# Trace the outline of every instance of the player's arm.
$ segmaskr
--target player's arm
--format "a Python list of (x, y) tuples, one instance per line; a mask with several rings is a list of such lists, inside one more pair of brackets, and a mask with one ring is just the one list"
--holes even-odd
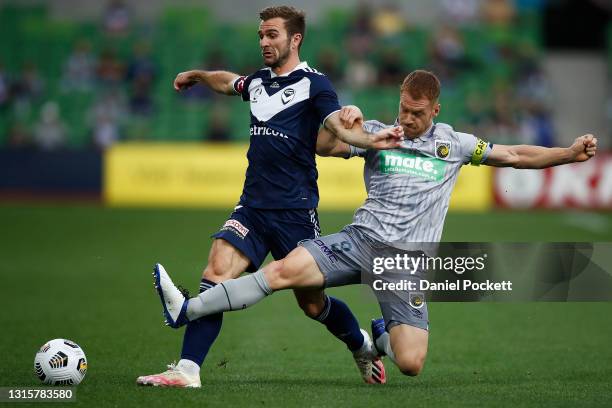
[(328, 130), (323, 127), (318, 131), (316, 150), (317, 155), (325, 157), (329, 156), (336, 157), (341, 157), (348, 158), (350, 154), (350, 146), (346, 143), (339, 139), (332, 133)]
[(339, 138), (342, 141), (353, 146), (365, 149), (375, 149), (380, 150), (398, 148), (403, 140), (403, 132), (402, 128), (398, 126), (390, 128), (386, 128), (374, 133), (367, 132), (360, 126), (354, 126), (349, 129), (345, 128), (340, 117), (340, 111), (336, 111), (328, 116), (324, 123), (324, 127)]
[[(319, 131), (317, 138), (316, 152), (320, 156), (328, 156), (348, 158), (352, 156), (356, 155), (355, 147), (351, 148), (351, 146), (341, 140), (334, 134), (324, 127), (322, 127)], [(343, 125), (346, 129), (350, 129), (354, 126), (363, 127), (363, 115), (360, 109), (353, 105), (343, 106), (340, 112), (340, 119)]]
[(174, 87), (176, 91), (188, 89), (198, 83), (202, 83), (206, 85), (216, 92), (227, 95), (238, 95), (238, 92), (234, 89), (234, 84), (239, 75), (231, 72), (223, 71), (214, 71), (192, 70), (190, 71), (182, 72), (178, 74), (174, 81)]
[(498, 167), (512, 167), (520, 169), (540, 169), (569, 163), (586, 161), (595, 155), (597, 147), (597, 139), (591, 134), (587, 134), (576, 138), (573, 144), (566, 148), (550, 148), (528, 145), (494, 145), (483, 164)]

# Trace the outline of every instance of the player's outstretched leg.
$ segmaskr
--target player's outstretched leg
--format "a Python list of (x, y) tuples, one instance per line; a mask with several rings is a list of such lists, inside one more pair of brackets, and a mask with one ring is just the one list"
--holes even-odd
[(176, 287), (163, 266), (158, 263), (154, 267), (153, 275), (154, 277), (154, 284), (160, 298), (167, 325), (173, 328), (178, 328), (188, 323), (186, 313), (189, 299)]

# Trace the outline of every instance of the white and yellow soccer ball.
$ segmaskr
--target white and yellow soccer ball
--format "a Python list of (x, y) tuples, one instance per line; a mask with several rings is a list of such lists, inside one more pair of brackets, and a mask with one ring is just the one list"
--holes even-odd
[(35, 373), (43, 383), (53, 385), (76, 385), (80, 383), (85, 376), (87, 369), (87, 360), (84, 351), (75, 343), (69, 340), (63, 339), (55, 339), (49, 341), (42, 346), (35, 356), (34, 365)]

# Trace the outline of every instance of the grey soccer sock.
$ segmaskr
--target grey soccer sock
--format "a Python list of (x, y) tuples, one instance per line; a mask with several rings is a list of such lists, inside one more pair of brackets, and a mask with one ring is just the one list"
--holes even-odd
[(191, 321), (207, 315), (228, 311), (244, 309), (258, 302), (267, 296), (272, 293), (263, 273), (263, 269), (252, 274), (223, 282), (201, 293), (196, 297), (190, 299), (187, 308), (186, 317)]
[(376, 347), (380, 350), (384, 351), (385, 354), (397, 365), (396, 359), (390, 344), (390, 337), (388, 332), (386, 332), (376, 339)]

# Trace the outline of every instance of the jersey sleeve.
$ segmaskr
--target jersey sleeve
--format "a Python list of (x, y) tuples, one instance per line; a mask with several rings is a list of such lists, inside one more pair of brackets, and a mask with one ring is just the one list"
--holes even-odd
[(463, 163), (478, 166), (484, 162), (490, 153), (492, 148), (492, 144), (478, 138), (471, 134), (458, 132), (454, 132), (459, 141), (460, 149), (460, 153)]
[(311, 78), (311, 99), (320, 122), (322, 125), (328, 117), (333, 113), (341, 109), (336, 92), (328, 78), (326, 76), (319, 74), (314, 74)]
[(252, 75), (250, 76), (240, 76), (235, 79), (233, 83), (233, 88), (236, 95), (240, 95), (243, 101), (250, 101), (250, 96), (248, 91), (249, 85), (252, 79)]

